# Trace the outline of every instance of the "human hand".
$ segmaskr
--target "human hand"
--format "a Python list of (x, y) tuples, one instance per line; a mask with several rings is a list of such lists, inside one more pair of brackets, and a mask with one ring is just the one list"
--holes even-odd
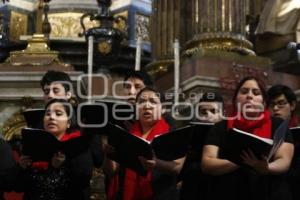
[(54, 155), (51, 160), (52, 167), (57, 168), (61, 167), (62, 163), (63, 164), (65, 160), (65, 154), (64, 154), (60, 152), (59, 152), (55, 154)]
[(241, 157), (243, 159), (244, 163), (248, 165), (254, 169), (256, 171), (261, 174), (268, 174), (269, 172), (269, 168), (267, 158), (266, 156), (262, 156), (261, 160), (260, 158), (259, 160), (250, 149), (247, 150), (242, 152)]
[(30, 157), (31, 156), (21, 155), (18, 161), (19, 164), (22, 169), (26, 169), (30, 167), (32, 165), (32, 161)]
[(112, 145), (106, 144), (104, 144), (104, 148), (103, 149), (106, 154), (111, 154), (115, 153), (115, 149)]
[(156, 167), (157, 163), (155, 155), (152, 159), (146, 159), (145, 157), (141, 156), (139, 156), (139, 159), (142, 164), (144, 168), (144, 169), (148, 170), (152, 170)]

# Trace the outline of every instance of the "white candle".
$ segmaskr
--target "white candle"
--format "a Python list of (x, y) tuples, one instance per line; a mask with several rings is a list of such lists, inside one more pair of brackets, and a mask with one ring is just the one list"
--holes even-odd
[(179, 70), (180, 65), (179, 48), (179, 43), (178, 39), (175, 39), (174, 46), (174, 104), (178, 103), (179, 101), (179, 79), (180, 79), (179, 75), (180, 69)]
[(140, 71), (141, 59), (141, 55), (142, 43), (142, 39), (141, 35), (138, 35), (136, 43), (136, 50), (135, 65), (135, 71)]
[(88, 101), (90, 102), (92, 98), (92, 82), (93, 66), (93, 44), (94, 38), (93, 36), (89, 36), (88, 39)]

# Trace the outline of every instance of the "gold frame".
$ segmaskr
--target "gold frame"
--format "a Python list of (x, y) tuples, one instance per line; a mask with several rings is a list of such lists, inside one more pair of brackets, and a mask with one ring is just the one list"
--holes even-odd
[(20, 36), (23, 35), (27, 35), (28, 20), (28, 16), (29, 15), (14, 11), (11, 11), (10, 22), (10, 31), (9, 36), (10, 40), (15, 41), (15, 42), (19, 41)]

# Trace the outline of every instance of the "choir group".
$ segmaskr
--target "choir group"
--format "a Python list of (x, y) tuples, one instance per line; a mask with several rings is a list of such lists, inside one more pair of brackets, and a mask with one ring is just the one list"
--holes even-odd
[[(265, 200), (299, 199), (300, 175), (300, 157), (298, 143), (290, 129), (298, 126), (297, 118), (295, 114), (297, 98), (294, 92), (286, 85), (275, 85), (267, 90), (263, 82), (255, 77), (246, 77), (239, 82), (233, 94), (231, 109), (225, 111), (223, 98), (215, 92), (207, 92), (202, 95), (196, 107), (196, 117), (191, 121), (212, 124), (206, 133), (203, 141), (189, 147), (185, 155), (171, 160), (163, 160), (154, 153), (150, 157), (139, 155), (138, 161), (147, 173), (141, 174), (129, 166), (124, 166), (121, 158), (115, 159), (119, 149), (109, 143), (109, 130), (104, 128), (99, 129), (99, 133), (91, 133), (77, 124), (78, 100), (71, 85), (70, 77), (66, 73), (58, 71), (48, 71), (41, 80), (41, 87), (43, 91), (45, 104), (43, 122), (43, 129), (56, 137), (58, 141), (65, 142), (80, 138), (88, 142), (87, 148), (71, 156), (63, 151), (57, 151), (47, 160), (34, 158), (24, 153), (21, 147), (17, 152), (18, 156), (14, 156), (13, 148), (5, 141), (0, 138), (0, 191), (4, 192), (13, 191), (23, 193), (23, 200), (63, 200), (67, 199), (86, 200), (90, 199), (90, 184), (93, 168), (102, 168), (105, 175), (105, 183), (106, 199), (111, 200), (211, 200), (217, 199), (246, 200), (260, 199)], [(128, 103), (134, 106), (136, 115), (134, 119), (122, 121), (121, 127), (133, 135), (149, 142), (159, 135), (172, 133), (178, 123), (164, 107), (165, 95), (156, 89), (147, 74), (140, 71), (132, 71), (127, 74), (124, 80), (123, 88)], [(280, 134), (280, 141), (270, 159), (264, 154), (258, 156), (252, 152), (251, 147), (243, 150), (240, 156), (242, 163), (236, 163), (227, 158), (225, 151), (228, 135), (233, 128), (241, 130), (262, 138), (278, 140)], [(289, 124), (284, 128), (280, 128), (285, 123)], [(184, 124), (189, 125), (189, 121)]]

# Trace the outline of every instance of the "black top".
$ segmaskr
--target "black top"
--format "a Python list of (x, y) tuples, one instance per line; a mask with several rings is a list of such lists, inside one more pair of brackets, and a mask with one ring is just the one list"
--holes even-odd
[[(262, 199), (260, 200), (268, 199), (276, 200), (287, 199), (291, 199), (291, 195), (288, 187), (285, 180), (285, 174), (277, 175), (260, 175), (248, 168), (241, 167), (237, 170), (233, 172), (222, 175), (216, 176), (210, 176), (210, 183), (208, 191), (208, 199), (212, 200), (217, 199), (246, 200)], [(214, 145), (219, 147), (220, 151), (219, 157), (222, 158), (222, 148), (224, 144), (227, 131), (227, 121), (221, 121), (212, 128), (207, 135), (206, 145)], [(276, 128), (280, 125), (283, 120), (276, 118), (272, 118), (272, 138)], [(287, 131), (285, 142), (292, 143), (291, 134), (288, 133), (289, 129)]]
[[(225, 120), (218, 123), (208, 132), (207, 137), (205, 143), (207, 145), (213, 145), (218, 146), (221, 150), (220, 154), (221, 152), (220, 158), (222, 158), (222, 148), (224, 145), (227, 132), (227, 121)], [(275, 131), (283, 121), (282, 119), (278, 118), (274, 118), (272, 117), (271, 135), (273, 139), (273, 135)], [(292, 143), (293, 143), (293, 140), (291, 135), (288, 129), (287, 128), (287, 133), (286, 135), (285, 142)]]
[[(15, 180), (17, 173), (19, 170), (14, 160), (12, 150), (9, 145), (4, 140), (0, 138), (0, 191), (3, 190), (10, 190)], [(1, 196), (0, 198), (1, 200)]]

